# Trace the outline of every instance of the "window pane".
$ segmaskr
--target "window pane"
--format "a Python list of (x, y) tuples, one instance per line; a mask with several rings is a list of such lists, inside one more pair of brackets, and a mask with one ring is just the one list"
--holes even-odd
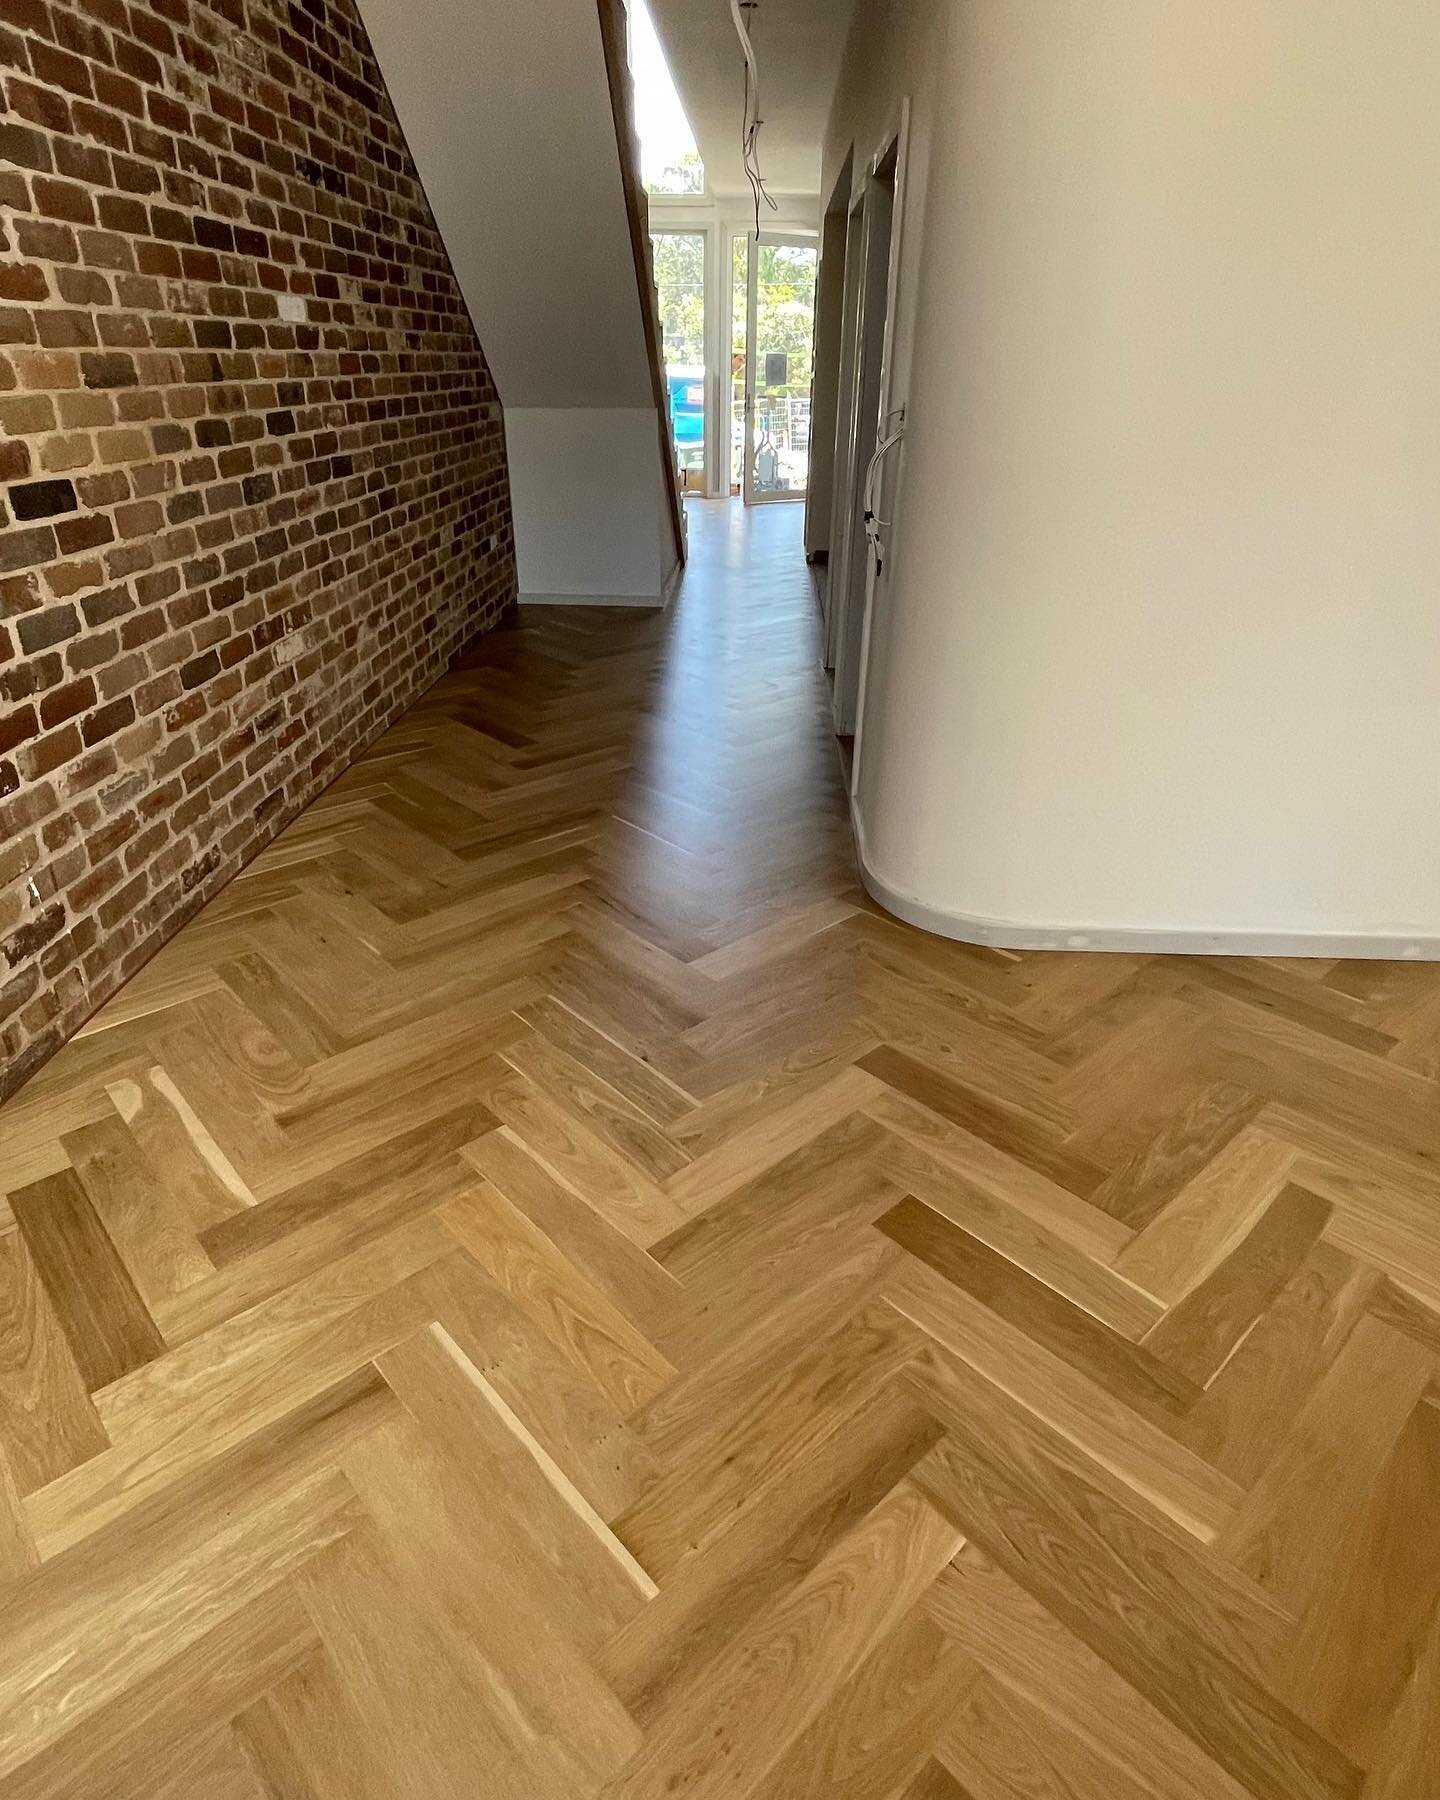
[(641, 150), (641, 175), (649, 193), (661, 195), (699, 195), (705, 192), (705, 168), (652, 21), (643, 0), (630, 0), (629, 54), (635, 105), (635, 122)]
[(705, 372), (705, 236), (701, 233), (658, 231), (650, 235), (662, 329), (670, 413), (679, 467), (703, 479), (705, 456), (706, 381)]
[(732, 328), (731, 363), (731, 408), (730, 477), (732, 489), (739, 493), (743, 478), (745, 455), (745, 416), (746, 348), (748, 295), (748, 237), (734, 236), (731, 244)]
[(810, 444), (811, 382), (818, 249), (811, 244), (761, 244), (758, 248), (756, 302), (754, 462), (753, 475), (755, 494), (803, 494), (807, 487)]

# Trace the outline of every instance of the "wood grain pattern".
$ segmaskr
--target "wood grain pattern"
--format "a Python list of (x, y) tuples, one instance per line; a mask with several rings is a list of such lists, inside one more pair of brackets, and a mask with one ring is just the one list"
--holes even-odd
[(1143, 1337), (1144, 1348), (1203, 1389), (1288, 1281), (1292, 1278), (1322, 1234), (1332, 1210), (1328, 1202), (1294, 1185), (1283, 1188), (1229, 1255), (1163, 1315)]
[(0, 1445), (10, 1485), (20, 1496), (36, 1490), (105, 1449), (109, 1443), (23, 1235), (14, 1230), (0, 1237)]
[(693, 562), (671, 613), (541, 608), (483, 639), (0, 1111), (0, 1800), (599, 1800), (1430, 1800), (1440, 1784), (1440, 978), (1429, 966), (1008, 952), (925, 937), (876, 910), (857, 885), (796, 510), (693, 507)]
[(144, 1365), (165, 1349), (164, 1340), (74, 1171), (66, 1171), (14, 1192), (10, 1203), (86, 1387), (93, 1392)]

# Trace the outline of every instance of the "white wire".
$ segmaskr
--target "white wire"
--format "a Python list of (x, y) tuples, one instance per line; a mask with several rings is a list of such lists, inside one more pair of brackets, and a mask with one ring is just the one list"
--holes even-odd
[[(889, 528), (890, 522), (877, 517), (878, 496), (875, 490), (886, 453), (904, 437), (906, 410), (902, 407), (891, 411), (882, 422), (880, 439), (868, 464), (863, 492), (863, 517), (865, 532), (875, 556), (877, 576), (883, 565), (884, 550), (880, 532)], [(894, 429), (887, 432), (884, 428), (893, 417), (898, 421)]]
[(760, 111), (759, 64), (744, 16), (746, 4), (756, 4), (758, 0), (729, 0), (730, 12), (741, 46), (746, 68), (744, 117), (742, 123), (742, 166), (751, 189), (755, 208), (755, 232), (758, 240), (760, 229), (760, 206), (762, 200), (774, 210), (778, 205), (766, 190), (758, 159), (758, 134), (763, 122)]
[(758, 115), (759, 101), (759, 77), (758, 64), (744, 19), (740, 0), (729, 0), (730, 9), (746, 62), (749, 68), (755, 109)]

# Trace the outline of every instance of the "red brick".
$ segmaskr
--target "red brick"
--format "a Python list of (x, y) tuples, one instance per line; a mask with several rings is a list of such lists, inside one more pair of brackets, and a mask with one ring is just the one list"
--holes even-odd
[(34, 318), (30, 311), (16, 307), (0, 307), (0, 344), (18, 344), (35, 343), (38, 334)]
[(47, 470), (57, 472), (69, 471), (85, 467), (93, 462), (95, 454), (94, 440), (89, 433), (68, 433), (48, 440), (41, 447), (41, 464)]
[(46, 135), (31, 126), (16, 122), (0, 122), (0, 162), (10, 163), (19, 168), (47, 172), (53, 168), (53, 160)]
[(6, 86), (10, 107), (19, 119), (53, 132), (68, 133), (71, 129), (70, 104), (60, 95), (12, 76)]
[(45, 268), (40, 264), (11, 263), (0, 266), (0, 299), (7, 301), (26, 301), (45, 300), (49, 294)]
[(17, 763), (27, 781), (33, 782), (57, 768), (81, 751), (82, 745), (80, 733), (73, 724), (67, 724), (60, 729), (35, 740), (17, 756)]
[(107, 277), (97, 271), (73, 268), (63, 268), (57, 271), (57, 280), (61, 296), (69, 305), (109, 307), (112, 302), (111, 286)]
[(52, 904), (13, 931), (0, 948), (8, 964), (12, 969), (30, 960), (63, 929), (66, 915), (64, 905)]
[(38, 80), (59, 87), (74, 95), (89, 98), (93, 92), (88, 68), (83, 60), (60, 47), (41, 42), (31, 44), (32, 69)]
[(46, 347), (77, 347), (96, 344), (97, 336), (94, 320), (88, 312), (69, 309), (38, 310), (35, 320), (40, 343)]
[(58, 390), (79, 387), (81, 379), (79, 356), (71, 353), (40, 350), (24, 350), (16, 353), (14, 363), (20, 387), (53, 393)]
[(0, 753), (8, 753), (38, 734), (39, 726), (34, 706), (28, 705), (11, 709), (7, 714), (0, 714)]
[(94, 681), (87, 677), (50, 691), (43, 697), (40, 710), (41, 721), (47, 729), (55, 727), (76, 716), (94, 704), (96, 697)]
[(75, 263), (78, 259), (79, 251), (74, 232), (68, 226), (42, 220), (21, 219), (16, 221), (16, 233), (18, 245), (23, 255), (54, 264)]
[(135, 714), (134, 702), (128, 695), (98, 709), (82, 721), (80, 729), (85, 746), (89, 748), (112, 736), (134, 720)]
[(29, 447), (23, 441), (0, 441), (0, 481), (7, 482), (24, 479), (29, 473), (31, 465)]
[(77, 183), (37, 175), (32, 185), (36, 210), (44, 217), (81, 225), (93, 224), (95, 217), (94, 204), (88, 191)]

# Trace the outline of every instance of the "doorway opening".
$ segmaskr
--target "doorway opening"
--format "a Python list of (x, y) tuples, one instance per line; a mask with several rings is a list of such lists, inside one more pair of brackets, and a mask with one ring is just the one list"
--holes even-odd
[[(844, 254), (836, 367), (832, 496), (829, 508), (826, 582), (824, 586), (827, 666), (834, 670), (833, 701), (835, 731), (844, 740), (857, 734), (872, 611), (882, 567), (870, 537), (876, 520), (891, 517), (894, 480), (885, 466), (885, 454), (897, 441), (892, 393), (893, 319), (903, 192), (906, 122), (903, 117), (853, 187), (844, 216)], [(841, 239), (838, 219), (833, 226), (833, 242)]]
[[(853, 164), (853, 146), (846, 156), (830, 196), (822, 222), (816, 308), (814, 365), (812, 384), (812, 444), (805, 528), (805, 548), (808, 561), (827, 564), (835, 493), (835, 460), (840, 389), (840, 363), (844, 306), (847, 228)], [(826, 667), (833, 666), (827, 649)]]
[(731, 493), (742, 495), (747, 505), (806, 500), (809, 487), (816, 290), (819, 256), (817, 241), (773, 233), (731, 236)]

